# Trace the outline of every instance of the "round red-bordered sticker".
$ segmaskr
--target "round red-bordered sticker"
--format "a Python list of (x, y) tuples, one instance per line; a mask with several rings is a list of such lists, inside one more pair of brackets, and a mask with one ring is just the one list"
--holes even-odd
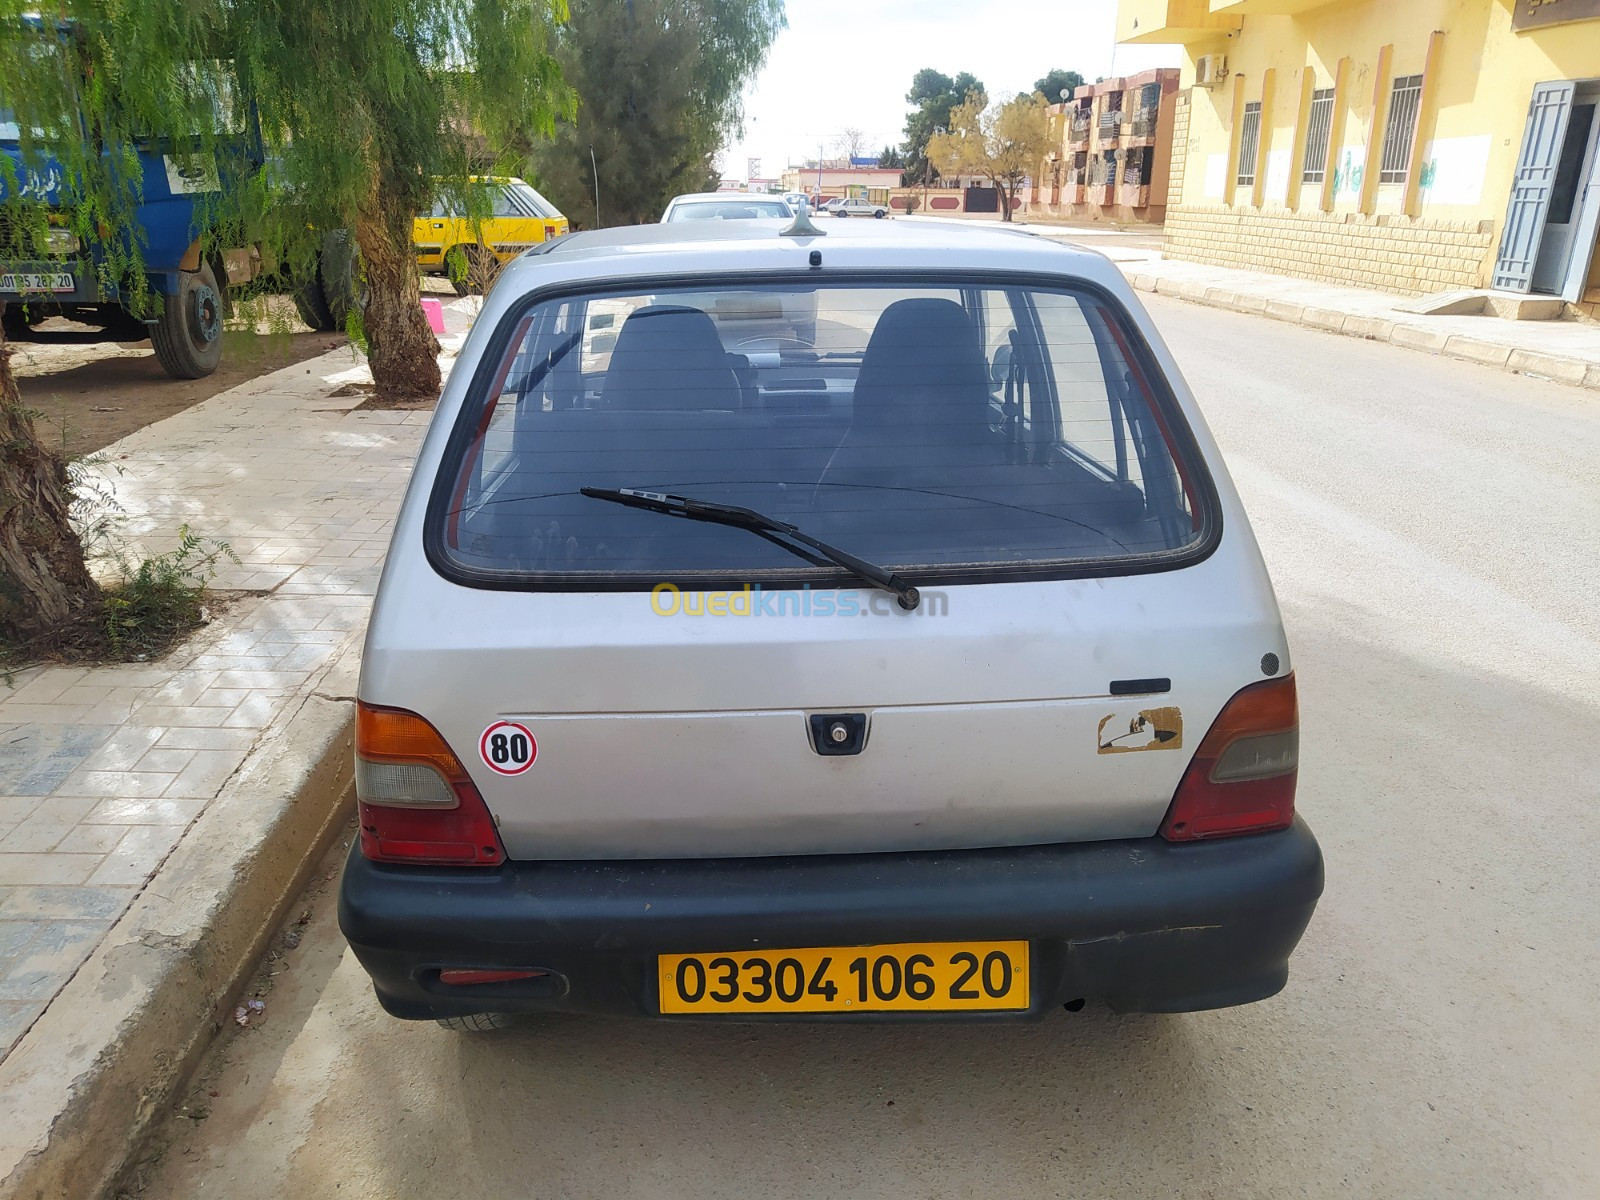
[(479, 746), (481, 759), (491, 770), (506, 776), (518, 775), (529, 769), (537, 759), (538, 749), (534, 736), (526, 726), (516, 722), (498, 721), (487, 728), (481, 736)]

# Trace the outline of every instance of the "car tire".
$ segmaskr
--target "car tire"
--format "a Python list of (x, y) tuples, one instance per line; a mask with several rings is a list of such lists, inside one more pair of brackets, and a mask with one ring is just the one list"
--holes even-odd
[(884, 209), (876, 209), (873, 214), (875, 219), (883, 219), (886, 214)]
[(159, 318), (151, 327), (151, 340), (158, 361), (169, 376), (179, 379), (198, 379), (213, 373), (221, 362), (224, 297), (212, 266), (204, 262), (198, 270), (181, 272), (177, 293), (163, 297), (164, 305)]
[(512, 1026), (518, 1023), (520, 1015), (508, 1013), (481, 1013), (457, 1017), (437, 1018), (436, 1022), (440, 1027), (459, 1033), (481, 1033), (498, 1031)]
[(444, 276), (451, 284), (457, 295), (464, 297), (470, 294), (469, 278), (471, 269), (465, 246), (454, 246), (443, 254)]
[(446, 274), (458, 296), (484, 295), (500, 270), (501, 264), (494, 254), (484, 246), (454, 246), (446, 255)]
[(835, 211), (835, 216), (840, 219), (846, 218), (849, 214), (842, 209)]

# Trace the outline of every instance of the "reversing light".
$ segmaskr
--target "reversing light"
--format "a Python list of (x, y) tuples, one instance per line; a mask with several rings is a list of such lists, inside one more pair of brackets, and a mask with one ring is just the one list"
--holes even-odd
[(1168, 841), (1181, 842), (1285, 829), (1293, 822), (1298, 760), (1298, 718), (1296, 684), (1293, 674), (1253, 684), (1237, 692), (1219, 714), (1197, 750), (1173, 798), (1159, 831)]
[(360, 824), (360, 844), (363, 855), (371, 861), (425, 865), (492, 866), (503, 862), (506, 855), (488, 808), (461, 763), (437, 730), (426, 719), (407, 711), (358, 703), (356, 729), (356, 787)]

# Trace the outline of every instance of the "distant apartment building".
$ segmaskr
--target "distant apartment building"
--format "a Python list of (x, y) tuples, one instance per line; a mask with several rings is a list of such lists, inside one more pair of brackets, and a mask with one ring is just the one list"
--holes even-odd
[(1119, 0), (1118, 40), (1125, 43), (1177, 43), (1185, 52), (1175, 138), (1187, 151), (1175, 160), (1167, 199), (1165, 250), (1172, 257), (1416, 294), (1485, 287), (1561, 298), (1593, 314), (1600, 308), (1600, 275), (1594, 250), (1600, 222), (1600, 0)]
[(1047, 156), (1033, 188), (1028, 213), (1123, 221), (1161, 222), (1165, 215), (1176, 106), (1181, 73), (1175, 69), (1161, 69), (1080, 86), (1070, 100), (1052, 106), (1052, 142), (1060, 148)]

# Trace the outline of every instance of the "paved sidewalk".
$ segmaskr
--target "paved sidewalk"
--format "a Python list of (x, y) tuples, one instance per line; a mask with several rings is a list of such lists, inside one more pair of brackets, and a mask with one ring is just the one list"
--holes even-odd
[[(1418, 298), (1165, 258), (1159, 250), (1129, 229), (1065, 226), (1044, 222), (1016, 221), (1012, 226), (1023, 232), (1077, 244), (1105, 254), (1120, 267), (1135, 288), (1241, 312), (1261, 315), (1331, 332), (1376, 340), (1591, 389), (1600, 389), (1600, 324), (1571, 320), (1519, 321), (1483, 315), (1430, 316), (1404, 310)], [(976, 219), (919, 215), (914, 220), (966, 223)]]
[[(345, 349), (251, 381), (109, 446), (101, 473), (127, 515), (121, 533), (133, 549), (160, 553), (175, 546), (179, 526), (231, 543), (242, 565), (227, 565), (212, 586), (249, 594), (227, 603), (212, 624), (158, 663), (83, 668), (41, 667), (20, 671), (0, 694), (0, 1059), (7, 1055), (128, 907), (194, 821), (264, 740), (264, 732), (291, 704), (317, 692), (322, 676), (361, 636), (395, 512), (430, 411), (353, 411), (367, 396), (343, 385), (371, 380), (364, 363)], [(467, 322), (466, 305), (453, 305), (448, 319), (456, 333)], [(446, 369), (460, 338), (446, 338)]]
[(1415, 300), (1398, 295), (1160, 258), (1131, 250), (1110, 253), (1135, 288), (1242, 312), (1261, 315), (1331, 332), (1371, 339), (1591, 389), (1600, 389), (1600, 325), (1574, 320), (1513, 320), (1486, 316), (1428, 316), (1402, 310)]

